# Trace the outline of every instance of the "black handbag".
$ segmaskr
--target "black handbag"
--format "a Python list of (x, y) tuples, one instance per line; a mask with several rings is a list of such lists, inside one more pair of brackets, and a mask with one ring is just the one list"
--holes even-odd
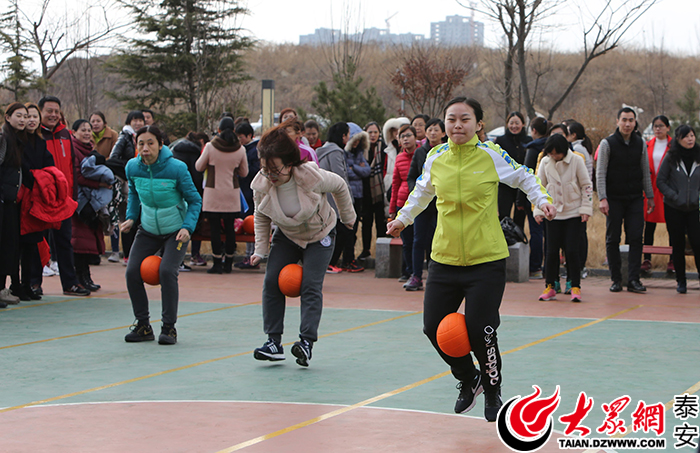
[(527, 237), (525, 235), (522, 229), (514, 222), (512, 218), (505, 216), (500, 222), (502, 230), (508, 245), (509, 246), (513, 245), (518, 242), (528, 243)]

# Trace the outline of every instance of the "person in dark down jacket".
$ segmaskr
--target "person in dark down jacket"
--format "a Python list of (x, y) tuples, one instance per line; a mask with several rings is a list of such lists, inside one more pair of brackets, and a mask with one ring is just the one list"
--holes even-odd
[[(340, 176), (345, 180), (349, 188), (347, 162), (345, 158), (344, 148), (349, 138), (349, 127), (347, 123), (339, 122), (332, 125), (328, 130), (326, 143), (316, 150), (319, 161), (319, 168), (330, 171)], [(342, 272), (342, 268), (336, 266), (343, 250), (346, 242), (352, 239), (352, 232), (337, 219), (336, 230), (337, 234), (334, 251), (327, 272), (330, 273), (337, 273)], [(338, 209), (332, 196), (328, 194), (328, 200), (331, 206), (338, 215)]]
[[(514, 161), (520, 164), (524, 163), (526, 152), (525, 144), (531, 142), (532, 138), (527, 135), (524, 116), (519, 112), (512, 112), (507, 116), (505, 134), (497, 138), (494, 142), (506, 151)], [(516, 200), (518, 189), (511, 188), (504, 184), (500, 184), (498, 200), (499, 220), (510, 215)], [(525, 211), (516, 209), (512, 217), (515, 223), (523, 230), (526, 215)]]
[(700, 174), (700, 147), (697, 143), (694, 129), (688, 125), (680, 125), (675, 132), (675, 137), (670, 149), (661, 164), (656, 180), (657, 186), (664, 197), (664, 213), (672, 249), (672, 257), (676, 273), (677, 291), (684, 295), (687, 291), (685, 264), (685, 235), (687, 234), (694, 254), (696, 267), (700, 268), (700, 215), (699, 210)]
[(124, 337), (127, 342), (151, 341), (155, 339), (149, 319), (148, 299), (140, 270), (143, 260), (159, 251), (163, 251), (159, 270), (162, 300), (162, 326), (159, 344), (176, 344), (177, 334), (175, 327), (179, 297), (178, 271), (187, 249), (187, 244), (196, 226), (202, 205), (202, 199), (195, 187), (185, 164), (174, 158), (168, 147), (162, 144), (162, 133), (156, 126), (147, 126), (137, 130), (136, 138), (138, 157), (129, 161), (126, 167), (126, 174), (129, 186), (129, 194), (126, 221), (119, 226), (122, 232), (131, 230), (140, 216), (141, 223), (134, 239), (133, 253), (128, 262), (126, 273), (126, 282), (136, 321), (130, 333)]
[[(22, 158), (23, 172), (23, 184), (31, 192), (34, 182), (34, 178), (31, 171), (55, 166), (53, 157), (49, 151), (41, 133), (41, 111), (37, 105), (32, 103), (25, 103), (28, 112), (26, 128), (27, 140)], [(46, 232), (36, 232), (28, 234), (23, 234), (20, 239), (21, 257), (20, 257), (23, 274), (22, 278), (30, 282), (31, 288), (30, 296), (40, 296), (44, 293), (41, 287), (43, 277), (41, 259), (37, 244), (44, 240)], [(27, 279), (26, 275), (31, 275)]]
[[(369, 135), (354, 123), (348, 123), (350, 127), (350, 131), (351, 135), (345, 147), (345, 153), (348, 175), (348, 181), (353, 198), (355, 211), (358, 218), (362, 212), (364, 192), (363, 184), (363, 180), (370, 176), (371, 168), (363, 155), (369, 150)], [(365, 269), (355, 261), (354, 251), (357, 237), (357, 233), (359, 222), (356, 222), (353, 229), (353, 235), (346, 243), (343, 255), (342, 269), (349, 272), (357, 272)]]
[[(20, 209), (18, 201), (18, 196), (22, 179), (22, 150), (26, 141), (25, 127), (26, 107), (20, 103), (13, 103), (7, 107), (0, 137), (0, 248), (4, 254), (0, 264), (0, 308), (5, 308), (8, 303), (13, 304), (19, 303), (22, 293), (28, 292), (28, 288), (20, 285), (19, 272), (19, 265)], [(11, 290), (5, 287), (7, 276), (10, 276), (13, 284)]]
[[(144, 114), (140, 111), (130, 111), (126, 118), (125, 125), (119, 135), (118, 140), (111, 152), (108, 161), (116, 176), (121, 179), (122, 194), (125, 201), (128, 195), (128, 187), (126, 183), (126, 177), (122, 172), (129, 160), (136, 156), (135, 139), (135, 132), (145, 125)], [(122, 242), (124, 257), (124, 264), (127, 264), (136, 231), (135, 229), (128, 233), (122, 232)], [(125, 220), (126, 210), (126, 202), (118, 206), (119, 219), (122, 223)]]
[[(72, 218), (72, 226), (73, 236), (71, 242), (73, 247), (75, 267), (79, 282), (84, 287), (91, 291), (97, 291), (102, 287), (92, 281), (89, 264), (92, 257), (101, 255), (105, 252), (104, 231), (103, 225), (98, 218), (98, 212), (107, 206), (111, 200), (111, 190), (114, 179), (112, 172), (104, 164), (105, 158), (95, 150), (92, 140), (92, 129), (90, 123), (84, 119), (78, 119), (72, 125), (73, 135), (74, 163), (76, 170), (76, 178), (78, 185), (78, 208)], [(103, 172), (99, 175), (91, 175), (89, 179), (81, 169), (84, 163), (94, 152), (100, 159)], [(93, 158), (93, 167), (97, 166)], [(102, 194), (96, 193), (102, 188)], [(102, 202), (97, 201), (102, 197)]]
[(366, 159), (370, 166), (370, 175), (363, 179), (363, 196), (362, 229), (363, 249), (358, 258), (362, 260), (370, 256), (370, 251), (372, 240), (372, 226), (375, 225), (377, 238), (386, 236), (386, 220), (385, 207), (389, 205), (385, 197), (386, 192), (383, 181), (384, 173), (384, 151), (386, 145), (381, 138), (381, 128), (377, 123), (372, 121), (365, 126), (364, 130), (368, 133), (370, 146), (366, 153)]
[[(528, 200), (524, 192), (519, 191), (517, 195), (516, 205), (516, 209), (525, 212), (527, 215), (530, 234), (530, 255), (529, 270), (531, 278), (539, 279), (543, 278), (544, 238), (544, 224), (536, 222), (532, 213), (531, 203)], [(525, 145), (526, 151), (524, 165), (536, 172), (539, 157), (543, 150), (548, 137), (547, 130), (549, 125), (547, 120), (541, 117), (537, 117), (530, 122), (530, 130), (533, 140)]]
[[(243, 216), (244, 218), (254, 214), (254, 210), (253, 191), (250, 186), (251, 182), (260, 170), (260, 159), (258, 155), (257, 147), (259, 140), (254, 140), (255, 131), (248, 121), (244, 121), (236, 125), (236, 133), (241, 143), (245, 148), (248, 162), (248, 175), (245, 177), (239, 177), (240, 189), (248, 205), (248, 209)], [(246, 258), (233, 266), (242, 269), (257, 269), (259, 266), (253, 266), (250, 262), (250, 258), (254, 252), (254, 243), (246, 242)]]
[[(198, 192), (202, 197), (204, 191), (203, 184), (204, 172), (197, 171), (195, 167), (195, 163), (200, 156), (203, 148), (209, 141), (209, 136), (204, 132), (196, 132), (190, 131), (186, 137), (176, 141), (171, 146), (171, 150), (175, 158), (182, 161), (186, 164), (191, 177)], [(195, 266), (207, 266), (206, 260), (201, 255), (201, 240), (191, 240), (191, 256), (190, 265)]]

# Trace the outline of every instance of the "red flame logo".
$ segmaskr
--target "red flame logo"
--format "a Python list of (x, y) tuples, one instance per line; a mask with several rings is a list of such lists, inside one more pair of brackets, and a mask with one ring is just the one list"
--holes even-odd
[(560, 389), (557, 385), (554, 394), (547, 398), (537, 399), (541, 393), (541, 389), (534, 384), (535, 393), (525, 397), (516, 396), (507, 401), (500, 409), (497, 419), (497, 430), (500, 440), (513, 451), (526, 453), (535, 451), (541, 448), (550, 438), (553, 428), (552, 414), (558, 408), (560, 401)]
[(547, 398), (541, 399), (535, 399), (541, 394), (541, 390), (538, 386), (533, 385), (535, 392), (514, 404), (509, 419), (510, 425), (514, 433), (525, 439), (536, 437), (546, 428), (551, 415), (556, 410), (560, 403), (559, 386), (557, 386), (553, 395)]

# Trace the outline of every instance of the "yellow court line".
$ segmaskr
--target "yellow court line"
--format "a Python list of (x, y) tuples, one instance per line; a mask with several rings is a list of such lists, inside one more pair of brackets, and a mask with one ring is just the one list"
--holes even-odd
[[(422, 380), (349, 406), (341, 408), (314, 418), (262, 436), (235, 445), (226, 449), (218, 451), (217, 453), (228, 453), (239, 450), (278, 436), (328, 419), (347, 412), (390, 397), (432, 381), (450, 374), (450, 371), (447, 371)], [(642, 307), (642, 305), (638, 305), (605, 317), (559, 333), (504, 352), (502, 355), (506, 355), (515, 352), (534, 346), (572, 332), (591, 326), (603, 321), (608, 320), (638, 308)]]
[[(175, 372), (193, 368), (199, 366), (224, 360), (253, 353), (253, 350), (244, 352), (207, 360), (143, 376), (102, 386), (76, 392), (47, 399), (28, 403), (27, 404), (0, 409), (0, 413), (6, 412), (56, 401), (114, 387), (168, 374)], [(361, 326), (329, 334), (324, 335), (324, 337), (335, 335), (339, 333), (355, 330), (384, 323), (421, 313), (419, 312), (414, 312), (371, 323)], [(291, 342), (284, 345), (292, 344)]]
[(613, 314), (590, 322), (568, 330), (553, 335), (523, 346), (511, 350), (501, 355), (504, 355), (512, 352), (516, 352), (526, 348), (558, 337), (593, 325), (616, 317), (631, 311), (642, 307), (644, 305), (637, 305)]
[[(87, 300), (110, 297), (119, 294), (128, 292), (126, 291), (117, 291), (119, 292), (102, 294), (98, 296), (85, 296), (63, 299), (56, 301), (35, 303), (27, 305), (27, 304), (22, 305), (14, 307), (8, 308), (1, 310), (4, 312), (24, 309), (49, 305), (67, 302), (72, 301)], [(49, 296), (52, 297), (61, 297), (59, 296)]]
[(288, 427), (263, 436), (258, 437), (217, 452), (218, 453), (227, 453), (239, 450), (278, 436), (325, 420), (347, 412), (373, 403), (395, 395), (448, 375), (451, 371), (447, 371), (403, 387), (371, 398), (352, 405), (341, 408), (314, 418)]
[[(124, 329), (130, 327), (130, 324), (125, 326), (120, 326), (112, 328), (80, 333), (41, 340), (5, 346), (0, 347), (0, 350), (13, 348), (23, 346), (39, 344), (64, 339), (73, 338), (88, 335)], [(228, 306), (207, 310), (182, 315), (178, 315), (178, 318), (180, 318), (197, 315), (229, 309), (243, 306), (259, 304), (262, 302), (261, 301)], [(153, 323), (159, 322), (162, 320), (160, 319), (150, 321)]]

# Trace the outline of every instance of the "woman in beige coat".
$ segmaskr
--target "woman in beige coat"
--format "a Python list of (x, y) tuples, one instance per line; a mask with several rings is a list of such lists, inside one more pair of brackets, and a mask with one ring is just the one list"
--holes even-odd
[[(554, 219), (546, 222), (546, 254), (545, 271), (546, 287), (539, 300), (552, 300), (556, 297), (555, 283), (559, 278), (559, 251), (562, 247), (566, 250), (567, 272), (571, 279), (571, 302), (581, 302), (580, 274), (581, 268), (579, 249), (583, 223), (587, 221), (592, 214), (592, 183), (583, 158), (569, 149), (569, 143), (563, 135), (556, 134), (548, 138), (544, 147), (544, 156), (537, 172), (542, 184), (553, 199), (557, 214)], [(533, 214), (538, 223), (542, 222), (545, 213), (535, 207)]]
[[(234, 224), (234, 219), (241, 213), (241, 198), (238, 178), (248, 176), (248, 164), (246, 152), (234, 131), (234, 123), (232, 118), (224, 116), (219, 125), (219, 135), (210, 142), (206, 144), (199, 159), (194, 163), (197, 171), (206, 171), (202, 210), (210, 224), (213, 267), (206, 272), (214, 274), (231, 273), (234, 255), (236, 248)], [(222, 267), (223, 255), (221, 237), (221, 226), (222, 220), (224, 225), (225, 241), (225, 260)]]
[[(255, 209), (255, 252), (251, 259), (251, 265), (257, 265), (263, 257), (269, 253), (262, 294), (263, 326), (268, 339), (262, 347), (255, 349), (254, 356), (257, 360), (279, 361), (285, 359), (281, 341), (284, 325), (285, 297), (279, 289), (278, 278), (281, 269), (287, 265), (302, 261), (300, 340), (294, 343), (291, 351), (299, 365), (306, 366), (311, 358), (312, 345), (318, 338), (317, 332), (322, 310), (322, 291), (324, 278), (333, 253), (336, 233), (336, 214), (329, 204), (327, 194), (333, 194), (343, 226), (338, 228), (352, 228), (356, 220), (352, 197), (344, 179), (333, 173), (320, 169), (314, 162), (301, 162), (298, 145), (290, 138), (284, 128), (277, 127), (267, 132), (257, 145), (262, 168), (251, 184), (254, 193)], [(278, 227), (272, 238), (271, 248), (269, 240), (272, 222)]]
[(118, 133), (108, 126), (107, 126), (104, 114), (100, 111), (95, 111), (90, 115), (89, 119), (92, 130), (94, 146), (98, 153), (107, 158), (108, 158), (112, 150), (118, 139)]

